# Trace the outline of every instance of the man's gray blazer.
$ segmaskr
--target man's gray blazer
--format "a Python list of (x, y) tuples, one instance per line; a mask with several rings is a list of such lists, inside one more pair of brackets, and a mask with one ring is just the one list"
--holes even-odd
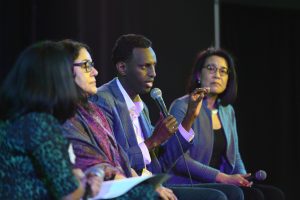
[[(132, 168), (136, 170), (139, 175), (145, 166), (142, 153), (137, 141), (130, 116), (126, 103), (116, 81), (117, 78), (114, 79), (98, 88), (97, 93), (90, 99), (103, 109), (112, 128), (117, 141), (127, 154)], [(151, 163), (146, 168), (153, 173), (157, 173), (168, 172), (168, 170), (182, 154), (182, 148), (184, 152), (190, 147), (192, 143), (186, 141), (179, 132), (178, 132), (171, 137), (165, 143), (154, 150), (150, 151), (151, 159)], [(139, 118), (140, 125), (145, 139), (150, 137), (154, 128), (151, 124), (148, 109), (144, 102), (144, 108)], [(178, 141), (180, 141), (180, 145)]]

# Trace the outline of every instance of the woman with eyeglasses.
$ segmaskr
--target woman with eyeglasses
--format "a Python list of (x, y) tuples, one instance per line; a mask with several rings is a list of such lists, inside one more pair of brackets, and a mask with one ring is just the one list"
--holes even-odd
[[(245, 199), (273, 199), (284, 199), (284, 195), (282, 191), (276, 187), (263, 185), (257, 185), (247, 179), (250, 175), (246, 170), (239, 151), (238, 144), (238, 139), (234, 109), (231, 105), (234, 101), (237, 95), (237, 77), (232, 56), (226, 51), (222, 49), (212, 48), (208, 48), (197, 55), (187, 87), (187, 92), (190, 93), (196, 88), (201, 87), (207, 87), (211, 90), (203, 100), (202, 104), (199, 108), (200, 112), (192, 127), (195, 133), (194, 144), (184, 156), (186, 159), (180, 158), (174, 167), (172, 172), (174, 175), (170, 182), (175, 183), (183, 183), (190, 184), (189, 172), (194, 183), (219, 183), (236, 185), (241, 187), (244, 193)], [(185, 115), (189, 94), (175, 100), (170, 107), (170, 112), (180, 123)]]
[[(54, 42), (48, 41), (33, 44), (21, 53), (13, 67), (4, 81), (0, 91), (0, 174), (0, 199), (7, 199), (14, 200), (25, 199), (29, 200), (34, 199), (79, 199), (84, 195), (86, 182), (92, 183), (100, 188), (101, 179), (93, 177), (87, 178), (80, 169), (72, 169), (72, 164), (69, 153), (71, 149), (69, 142), (63, 137), (61, 123), (74, 114), (78, 98), (71, 70), (71, 63), (68, 55), (61, 46)], [(97, 189), (92, 192), (97, 193), (100, 189)]]
[[(88, 99), (88, 97), (96, 93), (97, 90), (95, 77), (98, 75), (98, 71), (94, 67), (90, 53), (89, 47), (85, 44), (75, 41), (67, 39), (60, 42), (71, 56), (73, 60), (73, 74), (77, 90), (80, 96), (80, 100), (75, 116), (66, 121), (63, 126), (64, 128), (64, 134), (71, 142), (73, 146), (76, 158), (75, 163), (75, 167), (82, 169), (85, 172), (91, 172), (99, 170), (99, 169), (104, 171), (104, 180), (112, 180), (123, 179), (128, 177), (132, 177), (134, 172), (130, 167), (129, 161), (127, 155), (123, 152), (121, 147), (117, 143), (111, 128), (102, 110)], [(142, 185), (134, 188), (118, 198), (123, 199), (155, 199), (157, 195), (152, 185)]]

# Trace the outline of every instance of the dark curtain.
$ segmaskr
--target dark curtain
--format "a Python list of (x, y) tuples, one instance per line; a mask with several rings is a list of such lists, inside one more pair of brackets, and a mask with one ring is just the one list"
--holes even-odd
[[(184, 94), (185, 83), (191, 68), (196, 52), (213, 44), (213, 4), (210, 0), (196, 1), (188, 1), (132, 0), (128, 1), (120, 0), (107, 1), (103, 0), (53, 0), (49, 1), (37, 0), (22, 1), (18, 0), (0, 1), (1, 13), (0, 58), (2, 62), (0, 66), (0, 84), (20, 52), (31, 43), (42, 40), (59, 40), (67, 38), (75, 39), (88, 44), (91, 48), (96, 68), (99, 72), (97, 79), (97, 86), (107, 82), (115, 76), (115, 68), (111, 62), (111, 51), (115, 41), (121, 34), (134, 33), (145, 35), (151, 40), (158, 59), (156, 84), (154, 85), (162, 90), (167, 106), (169, 106), (172, 100)], [(149, 95), (144, 95), (144, 99), (154, 111), (150, 113), (154, 121), (159, 117), (158, 110)]]
[(240, 142), (240, 148), (248, 171), (253, 172), (259, 169), (263, 169), (267, 171), (268, 175), (266, 182), (272, 184), (276, 185), (283, 189), (288, 199), (297, 199), (296, 192), (296, 186), (299, 179), (300, 143), (299, 138), (300, 130), (299, 126), (300, 122), (300, 81), (299, 77), (300, 69), (300, 58), (299, 54), (300, 38), (300, 14), (299, 10), (289, 10), (263, 7), (245, 6), (223, 3), (221, 6), (221, 42), (223, 47), (229, 50), (234, 54), (237, 68), (239, 87), (239, 92), (237, 101), (235, 105)]

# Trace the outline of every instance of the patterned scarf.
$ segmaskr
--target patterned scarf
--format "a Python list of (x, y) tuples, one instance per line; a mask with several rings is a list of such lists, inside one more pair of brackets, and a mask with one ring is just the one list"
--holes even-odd
[(120, 162), (121, 164), (122, 160), (120, 157), (118, 146), (110, 126), (105, 116), (100, 108), (94, 104), (90, 102), (88, 102), (88, 110), (79, 105), (78, 112), (77, 112), (80, 116), (85, 121), (89, 128), (92, 132), (94, 136), (94, 138), (99, 148), (105, 153), (106, 157), (107, 158), (103, 158), (103, 162), (107, 163), (107, 162), (111, 165), (115, 167), (121, 168)]

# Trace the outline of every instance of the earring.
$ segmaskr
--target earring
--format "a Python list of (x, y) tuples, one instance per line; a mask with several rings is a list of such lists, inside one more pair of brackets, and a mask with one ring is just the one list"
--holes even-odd
[(201, 82), (201, 79), (200, 76), (201, 78), (200, 73), (198, 70), (195, 74), (196, 81), (199, 86)]

